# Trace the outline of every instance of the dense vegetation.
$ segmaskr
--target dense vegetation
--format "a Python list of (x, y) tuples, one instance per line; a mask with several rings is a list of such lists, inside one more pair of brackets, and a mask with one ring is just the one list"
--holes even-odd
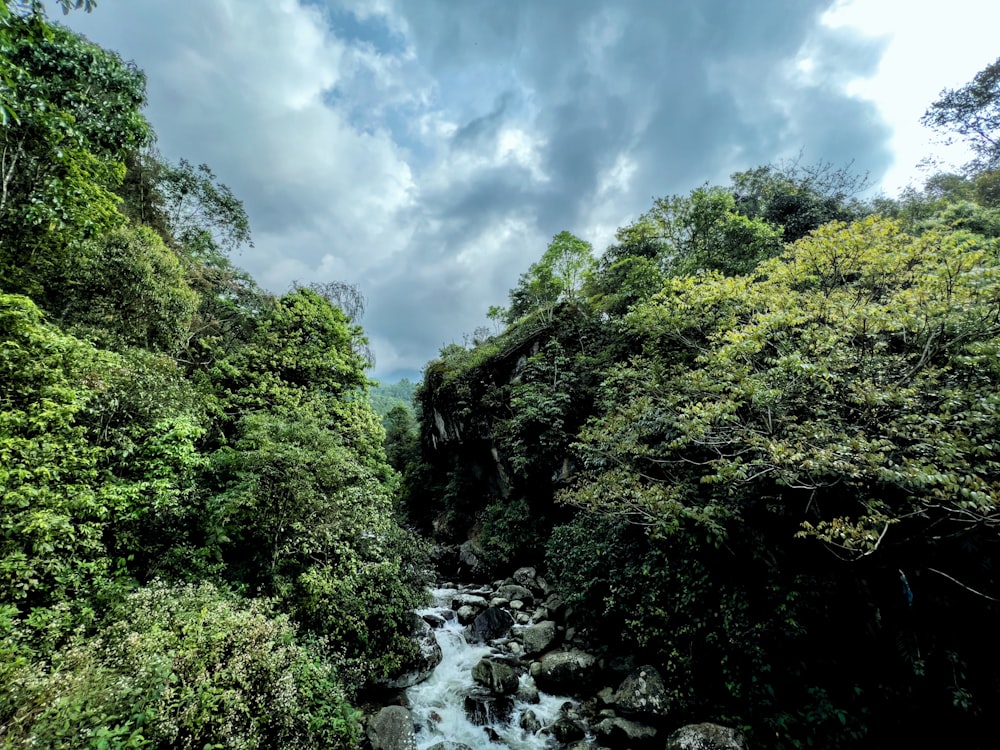
[(407, 469), (406, 502), (411, 522), (445, 542), (472, 541), (497, 570), (536, 562), (576, 605), (576, 624), (599, 650), (627, 646), (639, 662), (657, 665), (671, 691), (673, 719), (728, 721), (744, 727), (760, 747), (990, 746), (993, 706), (1000, 697), (998, 530), (1000, 523), (1000, 202), (997, 198), (1000, 132), (1000, 59), (962, 90), (947, 92), (928, 112), (927, 123), (972, 139), (978, 158), (962, 174), (940, 174), (896, 199), (859, 200), (863, 183), (846, 169), (769, 166), (735, 174), (730, 183), (656, 201), (648, 213), (618, 232), (617, 242), (596, 260), (587, 244), (564, 231), (511, 290), (509, 308), (490, 310), (504, 330), (464, 346), (451, 345), (427, 366), (418, 396), (422, 445)]
[[(423, 552), (393, 513), (440, 542), (474, 541), (480, 557), (497, 570), (537, 563), (575, 606), (576, 628), (595, 648), (657, 665), (670, 687), (671, 721), (715, 720), (742, 726), (761, 747), (984, 746), (1000, 691), (998, 542), (1000, 478), (1000, 60), (931, 106), (924, 122), (970, 141), (977, 157), (961, 174), (938, 174), (895, 199), (861, 200), (863, 181), (842, 168), (771, 165), (736, 173), (728, 183), (658, 200), (597, 259), (587, 242), (562, 231), (511, 290), (509, 307), (490, 310), (499, 332), (446, 348), (426, 369), (411, 412), (411, 383), (371, 393), (360, 293), (337, 280), (270, 295), (229, 260), (252, 237), (244, 207), (205, 165), (166, 162), (152, 149), (142, 72), (47, 19), (34, 2), (7, 2), (0, 9), (0, 748), (351, 747), (358, 743), (357, 690), (394, 674), (410, 654), (408, 611), (420, 601)], [(90, 8), (90, 0), (64, 0), (64, 8)]]
[(411, 653), (408, 613), (422, 598), (419, 545), (395, 522), (391, 508), (398, 480), (383, 451), (384, 430), (368, 402), (367, 343), (356, 322), (358, 294), (338, 282), (269, 295), (230, 262), (227, 254), (250, 241), (249, 222), (242, 205), (206, 166), (167, 163), (152, 150), (153, 132), (143, 115), (144, 76), (115, 55), (46, 20), (34, 3), (0, 5), (0, 170), (0, 746), (64, 748), (349, 747), (357, 743), (359, 714), (350, 704), (361, 686), (391, 675)]

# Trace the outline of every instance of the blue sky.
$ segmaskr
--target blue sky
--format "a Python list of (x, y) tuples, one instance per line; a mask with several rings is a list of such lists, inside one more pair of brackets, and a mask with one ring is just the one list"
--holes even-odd
[[(164, 157), (207, 163), (247, 206), (256, 245), (234, 259), (274, 293), (293, 284), (339, 280), (357, 284), (369, 300), (364, 324), (377, 358), (377, 378), (415, 377), (436, 351), (484, 323), (488, 306), (505, 303), (507, 291), (558, 232), (568, 229), (603, 250), (618, 228), (648, 209), (655, 198), (726, 180), (732, 172), (800, 155), (805, 163), (851, 164), (889, 194), (921, 176), (915, 165), (936, 148), (917, 120), (942, 88), (960, 86), (999, 55), (1000, 10), (978, 0), (850, 0), (705, 0), (685, 3), (656, 0), (267, 0), (101, 0), (93, 14), (71, 13), (64, 22), (141, 67), (148, 75), (149, 114)], [(938, 151), (939, 158), (961, 161), (962, 155)]]

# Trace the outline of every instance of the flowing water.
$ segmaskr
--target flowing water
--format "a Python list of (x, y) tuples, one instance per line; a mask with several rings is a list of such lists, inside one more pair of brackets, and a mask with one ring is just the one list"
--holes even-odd
[[(539, 693), (539, 703), (527, 703), (515, 698), (510, 720), (487, 722), (496, 736), (491, 740), (487, 728), (469, 721), (465, 708), (465, 698), (474, 690), (471, 670), (483, 657), (497, 653), (496, 649), (484, 644), (469, 644), (464, 637), (465, 628), (453, 617), (434, 632), (442, 651), (442, 661), (427, 680), (408, 689), (407, 694), (417, 731), (417, 750), (425, 750), (442, 741), (462, 743), (476, 749), (510, 748), (514, 750), (540, 750), (558, 746), (551, 736), (542, 731), (536, 734), (521, 729), (520, 720), (525, 711), (531, 710), (543, 727), (549, 726), (559, 717), (561, 707), (570, 699)], [(436, 606), (420, 611), (421, 615), (431, 613), (441, 615), (448, 612), (451, 598), (459, 592), (453, 589), (436, 589), (431, 592)], [(533, 686), (532, 677), (524, 673), (520, 678), (522, 686)]]

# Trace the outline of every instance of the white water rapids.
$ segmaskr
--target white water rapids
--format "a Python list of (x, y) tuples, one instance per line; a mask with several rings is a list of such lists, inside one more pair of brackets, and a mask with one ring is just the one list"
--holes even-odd
[[(428, 679), (408, 689), (407, 695), (417, 732), (416, 736), (417, 750), (425, 750), (440, 742), (447, 741), (464, 744), (476, 750), (483, 749), (509, 748), (513, 750), (541, 750), (558, 746), (552, 737), (543, 731), (534, 734), (521, 728), (520, 719), (525, 711), (531, 710), (543, 727), (549, 726), (559, 717), (560, 708), (570, 699), (539, 693), (539, 703), (529, 704), (515, 698), (510, 722), (494, 722), (489, 725), (498, 741), (491, 740), (486, 727), (472, 723), (467, 716), (464, 701), (473, 688), (472, 669), (482, 658), (498, 652), (488, 645), (468, 643), (464, 636), (465, 627), (459, 624), (457, 617), (453, 617), (434, 632), (442, 651), (442, 660)], [(431, 591), (436, 606), (417, 613), (422, 615), (432, 613), (440, 615), (448, 611), (451, 598), (459, 592), (453, 589), (436, 589)], [(524, 673), (520, 678), (521, 684), (533, 685), (532, 677)]]

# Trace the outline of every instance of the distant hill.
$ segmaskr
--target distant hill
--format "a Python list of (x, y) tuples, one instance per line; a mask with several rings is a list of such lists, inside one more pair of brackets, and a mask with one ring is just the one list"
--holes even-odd
[(413, 407), (413, 397), (417, 384), (404, 378), (394, 383), (382, 383), (370, 389), (370, 399), (373, 410), (383, 419), (394, 406), (402, 404), (412, 411)]

